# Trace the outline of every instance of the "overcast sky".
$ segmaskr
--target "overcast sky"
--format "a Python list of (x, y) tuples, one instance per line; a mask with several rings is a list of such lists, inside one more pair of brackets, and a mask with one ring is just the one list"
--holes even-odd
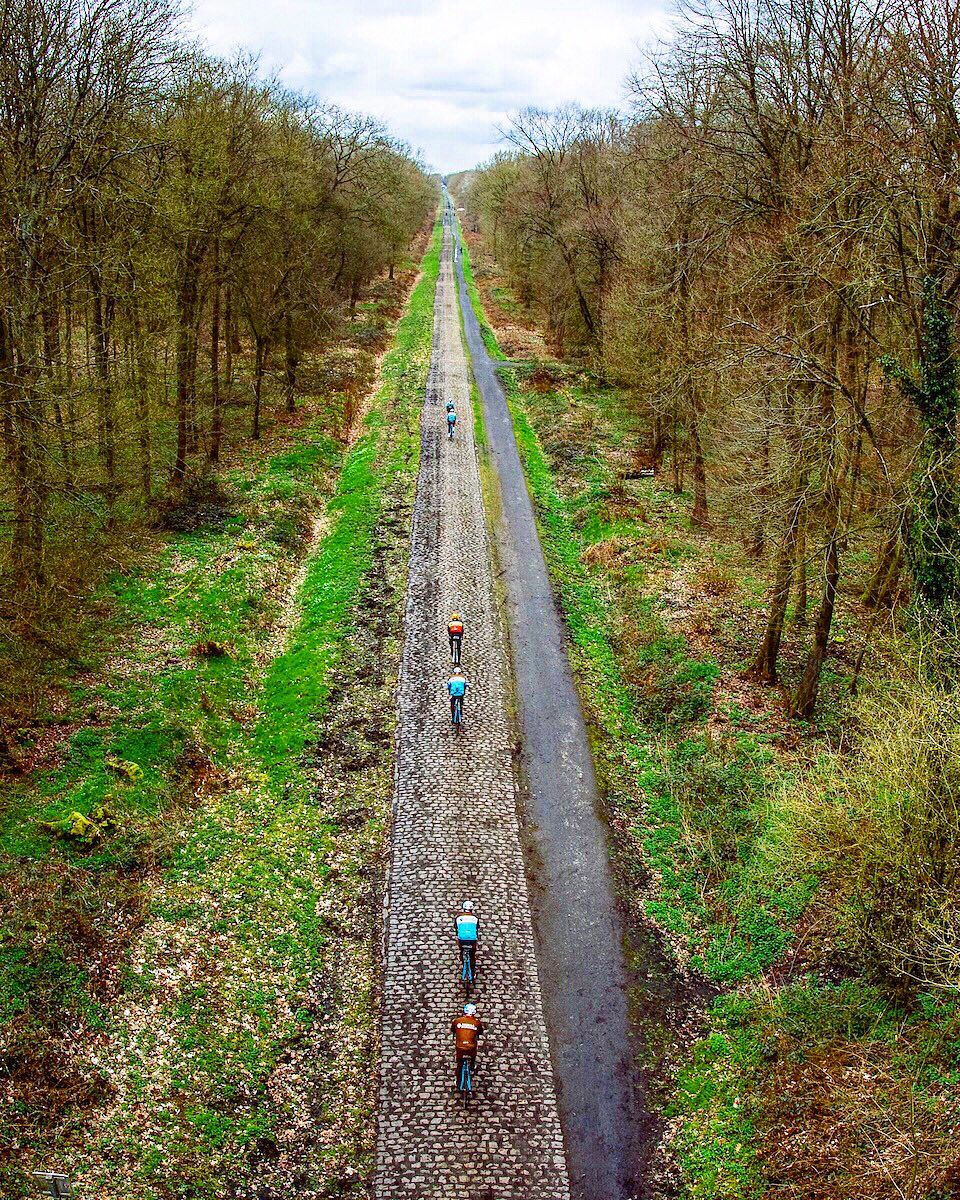
[(497, 131), (509, 113), (527, 105), (550, 107), (572, 100), (587, 106), (619, 106), (623, 101), (623, 80), (637, 57), (637, 46), (666, 28), (666, 0), (470, 0), (263, 0), (195, 0), (191, 24), (209, 49), (223, 55), (241, 47), (258, 53), (264, 74), (276, 74), (287, 86), (380, 117), (434, 167), (446, 173), (478, 164), (500, 148)]

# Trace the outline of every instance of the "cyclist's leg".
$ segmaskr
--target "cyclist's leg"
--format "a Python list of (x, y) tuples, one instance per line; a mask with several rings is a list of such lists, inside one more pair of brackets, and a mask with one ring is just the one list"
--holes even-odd
[(457, 713), (457, 697), (451, 695), (450, 699), (451, 713), (451, 723), (456, 725)]

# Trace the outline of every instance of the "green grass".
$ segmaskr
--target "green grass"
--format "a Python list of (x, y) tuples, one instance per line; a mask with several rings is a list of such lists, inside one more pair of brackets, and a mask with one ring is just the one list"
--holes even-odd
[[(608, 802), (628, 829), (627, 858), (635, 854), (658, 883), (645, 911), (708, 978), (726, 984), (758, 975), (780, 956), (792, 937), (791, 924), (809, 896), (772, 892), (758, 896), (736, 886), (741, 851), (762, 823), (763, 797), (771, 775), (771, 757), (761, 738), (744, 731), (732, 756), (715, 760), (698, 730), (713, 704), (718, 663), (691, 654), (684, 637), (666, 626), (657, 602), (645, 594), (648, 567), (630, 552), (615, 555), (615, 569), (626, 586), (615, 593), (628, 609), (615, 605), (601, 573), (584, 564), (588, 550), (620, 537), (628, 547), (647, 536), (633, 521), (608, 510), (617, 482), (600, 442), (621, 445), (631, 434), (608, 418), (619, 410), (616, 394), (551, 364), (562, 386), (553, 394), (536, 395), (537, 412), (550, 414), (543, 424), (549, 430), (568, 405), (583, 423), (583, 434), (545, 446), (532, 419), (529, 395), (520, 387), (521, 371), (501, 372), (526, 477), (536, 509), (542, 545), (570, 633), (572, 664), (594, 737), (595, 759)], [(760, 1197), (751, 1127), (745, 1112), (724, 1104), (726, 1078), (736, 1077), (719, 1050), (722, 1033), (699, 1046), (679, 1092), (709, 1090), (710, 1099), (683, 1126), (690, 1139), (684, 1162), (696, 1196)], [(691, 554), (674, 500), (648, 489), (645, 502), (656, 511), (656, 533), (662, 560), (672, 564)], [(730, 882), (722, 921), (707, 900), (718, 869)], [(623, 626), (637, 632), (630, 652), (631, 669), (642, 673), (641, 687), (624, 677)], [(551, 460), (560, 462), (577, 485), (562, 493)], [(691, 814), (700, 824), (700, 845), (690, 843)], [(479, 296), (474, 286), (470, 297), (479, 310)]]
[[(396, 516), (411, 499), (419, 457), (419, 415), (430, 357), (440, 241), (437, 228), (360, 435), (345, 458), (328, 504), (326, 533), (308, 561), (295, 603), (297, 617), (278, 655), (268, 643), (287, 596), (276, 582), (294, 524), (320, 507), (340, 454), (316, 423), (300, 428), (295, 445), (230, 477), (226, 520), (220, 532), (180, 536), (134, 576), (111, 581), (117, 629), (134, 618), (141, 629), (155, 630), (156, 658), (136, 658), (136, 645), (82, 701), (97, 710), (99, 725), (74, 735), (62, 765), (43, 785), (41, 817), (56, 823), (106, 807), (111, 816), (88, 842), (43, 827), (36, 819), (37, 796), (24, 787), (6, 811), (2, 844), (9, 861), (60, 853), (85, 874), (117, 872), (137, 853), (168, 843), (166, 865), (145, 897), (144, 930), (122, 965), (123, 987), (117, 1003), (95, 1002), (83, 967), (49, 930), (44, 952), (4, 939), (15, 969), (0, 1011), (16, 1015), (18, 997), (49, 993), (56, 976), (63, 1025), (92, 1007), (110, 1048), (109, 1076), (117, 1098), (91, 1127), (77, 1124), (57, 1153), (92, 1191), (150, 1197), (222, 1195), (222, 1170), (246, 1175), (252, 1149), (294, 1118), (266, 1085), (300, 1040), (318, 1046), (300, 1070), (324, 1099), (312, 1120), (326, 1132), (310, 1166), (319, 1182), (360, 1176), (369, 1167), (375, 958), (370, 863), (381, 862), (389, 806), (393, 677), (382, 679), (397, 651), (407, 544)], [(189, 789), (199, 762), (210, 781), (194, 816), (170, 810)], [(378, 655), (362, 636), (370, 604), (382, 612), (386, 633)], [(354, 749), (352, 738), (364, 749), (363, 764), (325, 776), (326, 765)], [(95, 1078), (103, 1069), (77, 1045), (77, 1062)], [(224, 652), (215, 658), (188, 653), (199, 643), (215, 643)], [(336, 731), (342, 740), (326, 751), (315, 750)], [(15, 1167), (8, 1190), (23, 1185)], [(346, 692), (330, 707), (334, 688)]]
[[(870, 978), (835, 984), (799, 973), (807, 962), (853, 972), (861, 965), (842, 950), (843, 905), (832, 895), (837, 876), (791, 852), (790, 800), (808, 780), (813, 756), (789, 752), (761, 706), (752, 711), (716, 689), (743, 668), (732, 651), (744, 638), (744, 614), (762, 604), (766, 589), (737, 544), (697, 535), (689, 528), (689, 501), (648, 480), (624, 481), (619, 470), (638, 439), (627, 402), (579, 369), (548, 362), (530, 387), (525, 366), (504, 374), (517, 440), (537, 514), (544, 551), (570, 634), (572, 665), (592, 729), (597, 770), (614, 823), (615, 856), (628, 904), (639, 891), (666, 944), (721, 992), (708, 1014), (702, 1039), (678, 1054), (655, 1016), (657, 987), (643, 995), (637, 1009), (645, 1040), (653, 1093), (679, 1125), (673, 1145), (683, 1178), (683, 1194), (702, 1200), (762, 1200), (775, 1187), (787, 1197), (807, 1196), (811, 1179), (829, 1179), (836, 1196), (891, 1195), (889, 1170), (906, 1130), (925, 1130), (913, 1194), (939, 1200), (951, 1193), (945, 1172), (952, 1157), (960, 1050), (960, 1012), (952, 995), (919, 993), (910, 1007), (897, 1008)], [(693, 647), (666, 615), (670, 583), (679, 577), (696, 590), (702, 573), (721, 598), (714, 604), (717, 658)], [(833, 672), (818, 729), (845, 721), (841, 674)], [(770, 970), (778, 963), (787, 966), (786, 983)], [(707, 717), (716, 712), (719, 728), (707, 729)], [(821, 753), (833, 763), (835, 756), (821, 740)], [(847, 1144), (849, 1130), (868, 1130)], [(641, 945), (637, 965), (647, 972)]]
[[(360, 887), (384, 829), (389, 802), (389, 741), (374, 778), (357, 777), (344, 804), (363, 805), (367, 814), (359, 837), (343, 835), (334, 812), (316, 799), (317, 769), (305, 751), (325, 726), (330, 688), (353, 637), (373, 561), (378, 525), (391, 495), (409, 496), (416, 476), (419, 414), (431, 349), (433, 298), (438, 270), (439, 243), (436, 239), (382, 371), (383, 382), (361, 436), (349, 454), (328, 511), (333, 526), (309, 564), (299, 598), (301, 615), (284, 650), (268, 670), (258, 702), (260, 712), (244, 772), (253, 785), (228, 801), (225, 821), (203, 822), (185, 848), (175, 885), (177, 896), (205, 893), (206, 927), (199, 930), (201, 940), (212, 937), (225, 911), (243, 912), (218, 969), (233, 971), (234, 986), (210, 1007), (191, 1005), (179, 1028), (174, 1017), (163, 1024), (176, 1030), (181, 1049), (199, 1048), (189, 1073), (164, 1091), (194, 1098), (186, 1111), (192, 1139), (212, 1166), (225, 1145), (234, 1157), (273, 1127), (275, 1112), (263, 1088), (285, 1045), (315, 1019), (295, 1003), (304, 1002), (317, 975), (329, 974), (338, 953), (321, 913), (326, 906), (350, 904), (349, 896)], [(368, 973), (345, 1003), (343, 1022), (357, 1039), (352, 1067), (366, 1078), (373, 991), (372, 963), (366, 962)], [(356, 1097), (338, 1148), (339, 1157), (367, 1168), (369, 1147), (361, 1143), (370, 1097)], [(242, 1081), (245, 1095), (240, 1103), (224, 1105), (222, 1086), (226, 1080)], [(214, 1186), (211, 1180), (194, 1180), (192, 1196)], [(343, 704), (362, 704), (360, 696), (346, 696)], [(177, 1120), (171, 1133), (181, 1137), (184, 1125)], [(403, 589), (396, 588), (393, 601), (398, 609)], [(371, 785), (380, 796), (363, 795)]]
[(505, 356), (500, 348), (495, 335), (486, 318), (475, 280), (467, 242), (463, 237), (463, 230), (457, 217), (462, 253), (463, 271), (468, 293), (480, 326), (481, 335), (488, 352), (493, 359), (505, 360)]

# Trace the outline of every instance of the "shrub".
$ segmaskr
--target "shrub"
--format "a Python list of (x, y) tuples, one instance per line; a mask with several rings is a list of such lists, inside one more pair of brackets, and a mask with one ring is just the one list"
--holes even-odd
[(772, 870), (787, 869), (798, 874), (813, 872), (825, 882), (823, 903), (834, 906), (841, 939), (862, 958), (866, 971), (900, 998), (921, 986), (952, 989), (960, 986), (960, 693), (940, 690), (920, 671), (914, 679), (880, 685), (860, 699), (857, 715), (864, 733), (856, 754), (828, 759), (785, 799), (772, 826), (769, 847)]

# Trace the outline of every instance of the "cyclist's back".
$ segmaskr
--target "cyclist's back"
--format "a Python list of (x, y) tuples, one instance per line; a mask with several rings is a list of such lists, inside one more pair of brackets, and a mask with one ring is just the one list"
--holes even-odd
[(461, 947), (468, 946), (475, 946), (478, 939), (478, 920), (472, 901), (464, 901), (461, 905), (461, 911), (456, 917), (455, 922), (458, 941)]
[(476, 1014), (476, 1006), (469, 1003), (464, 1005), (463, 1013), (451, 1022), (451, 1031), (454, 1037), (456, 1059), (459, 1064), (466, 1057), (475, 1063), (479, 1041), (484, 1029), (483, 1023)]
[(478, 924), (476, 916), (471, 913), (465, 913), (457, 916), (456, 921), (456, 928), (458, 940), (461, 944), (475, 944), (478, 939)]

